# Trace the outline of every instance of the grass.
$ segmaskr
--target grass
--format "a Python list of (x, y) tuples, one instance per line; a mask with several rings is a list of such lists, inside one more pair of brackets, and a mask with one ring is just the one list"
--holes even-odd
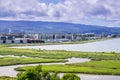
[[(90, 62), (76, 64), (68, 65), (55, 65), (43, 66), (43, 69), (46, 70), (56, 72), (56, 71), (59, 72), (65, 72), (80, 73), (97, 74), (105, 74), (116, 75), (120, 75), (120, 68), (119, 70), (120, 64), (120, 54), (115, 53), (111, 52), (106, 53), (104, 52), (78, 52), (72, 51), (56, 50), (43, 50), (27, 49), (19, 49), (7, 48), (6, 45), (1, 45), (0, 48), (0, 55), (7, 55), (24, 56), (22, 55), (27, 56), (32, 58), (12, 58), (8, 57), (0, 58), (0, 66), (8, 65), (21, 64), (35, 63), (52, 62), (61, 62), (65, 61), (65, 59), (70, 57), (87, 58), (92, 59), (92, 61)], [(24, 70), (27, 68), (23, 69), (25, 68), (19, 68), (16, 70)], [(39, 58), (44, 58), (42, 59), (37, 59)], [(38, 58), (35, 58), (36, 57)]]
[[(25, 55), (23, 56), (34, 57), (45, 58), (60, 59), (65, 59), (71, 57), (78, 57), (89, 58), (93, 60), (114, 60), (116, 58), (115, 54), (110, 53), (100, 52), (80, 52), (70, 51), (66, 51), (62, 50), (64, 51), (59, 50), (55, 51), (57, 50), (42, 50), (28, 49), (18, 49), (8, 48), (5, 46), (0, 46), (0, 55), (10, 55), (21, 56)], [(116, 54), (117, 55), (117, 59), (120, 60), (120, 54)]]
[(0, 76), (0, 80), (17, 80), (15, 78), (6, 76), (2, 76), (1, 78)]
[(0, 58), (0, 66), (4, 66), (13, 65), (22, 64), (26, 64), (39, 63), (46, 63), (59, 62), (65, 62), (67, 60), (61, 59), (47, 59), (33, 58), (16, 58), (6, 57), (2, 57), (4, 58)]
[[(69, 73), (67, 72), (72, 73), (79, 73), (94, 74), (99, 74), (104, 75), (102, 74), (111, 75), (120, 75), (120, 61), (115, 61), (109, 60), (107, 61), (94, 61), (82, 63), (75, 64), (61, 65), (46, 65), (42, 66), (42, 69), (45, 70), (52, 72), (60, 72)], [(23, 68), (18, 68), (15, 70), (23, 71), (29, 68), (32, 68), (30, 67), (21, 67)]]

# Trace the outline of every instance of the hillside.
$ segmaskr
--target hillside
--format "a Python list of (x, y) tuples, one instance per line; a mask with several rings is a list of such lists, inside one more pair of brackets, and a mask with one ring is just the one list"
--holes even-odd
[(34, 33), (38, 33), (36, 32), (43, 33), (60, 33), (62, 32), (67, 33), (65, 32), (70, 33), (76, 33), (78, 32), (83, 33), (90, 32), (97, 33), (101, 33), (105, 32), (103, 33), (113, 34), (111, 33), (116, 34), (120, 34), (120, 28), (116, 27), (107, 27), (99, 26), (91, 25), (75, 24), (70, 23), (56, 22), (49, 22), (33, 21), (0, 21), (0, 33), (3, 32), (8, 32), (8, 29), (11, 28), (12, 30), (12, 32), (19, 32)]

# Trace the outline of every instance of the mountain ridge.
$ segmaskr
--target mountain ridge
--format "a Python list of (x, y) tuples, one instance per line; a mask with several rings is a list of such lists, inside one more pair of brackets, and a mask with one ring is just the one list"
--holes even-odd
[(4, 33), (8, 32), (9, 27), (11, 29), (13, 30), (11, 31), (16, 33), (17, 32), (33, 33), (94, 33), (99, 34), (103, 33), (110, 34), (120, 34), (120, 28), (118, 27), (113, 27), (99, 26), (93, 25), (77, 24), (72, 23), (60, 22), (51, 22), (35, 21), (20, 21), (22, 20), (18, 21), (8, 21), (0, 20), (0, 33)]

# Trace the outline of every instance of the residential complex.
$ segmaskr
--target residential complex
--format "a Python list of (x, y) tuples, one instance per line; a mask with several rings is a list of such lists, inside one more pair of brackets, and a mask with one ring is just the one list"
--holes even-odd
[(117, 37), (120, 35), (110, 34), (112, 35), (102, 34), (87, 33), (81, 34), (83, 33), (9, 33), (7, 34), (0, 34), (0, 44), (18, 44), (23, 43), (21, 44), (32, 43), (41, 43), (56, 42), (66, 42), (75, 41), (88, 40), (99, 39), (104, 38), (108, 38)]

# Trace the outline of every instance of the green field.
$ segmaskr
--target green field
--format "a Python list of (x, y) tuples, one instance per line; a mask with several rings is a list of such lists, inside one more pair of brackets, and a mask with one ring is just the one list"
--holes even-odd
[[(23, 64), (35, 63), (56, 62), (63, 62), (67, 61), (64, 59), (72, 57), (84, 58), (88, 58), (92, 60), (91, 62), (80, 63), (76, 64), (59, 65), (55, 65), (43, 66), (43, 69), (46, 70), (54, 72), (64, 72), (79, 73), (96, 74), (103, 74), (116, 75), (120, 75), (120, 54), (113, 52), (107, 52), (109, 53), (101, 52), (83, 52), (67, 51), (62, 50), (64, 51), (56, 50), (58, 51), (52, 50), (43, 50), (27, 49), (17, 49), (7, 48), (6, 45), (1, 45), (0, 48), (0, 55), (7, 55), (24, 56), (22, 55), (27, 56), (32, 58), (16, 58), (8, 57), (0, 58), (0, 66), (10, 65)], [(17, 70), (24, 70), (27, 68), (17, 68)], [(38, 58), (35, 58), (36, 57)]]
[(62, 50), (64, 51), (59, 50), (55, 51), (57, 50), (42, 50), (28, 49), (18, 49), (8, 48), (5, 46), (0, 46), (0, 55), (10, 55), (21, 56), (25, 55), (23, 56), (34, 57), (45, 58), (49, 59), (47, 58), (54, 59), (64, 59), (72, 57), (77, 57), (82, 58), (80, 57), (85, 58), (89, 58), (93, 60), (112, 60), (116, 59), (120, 60), (120, 54), (119, 54), (112, 52), (104, 53), (106, 52), (80, 52), (70, 51), (66, 51)]
[[(97, 74), (104, 75), (102, 74), (111, 75), (120, 75), (120, 61), (113, 61), (109, 60), (107, 61), (94, 61), (82, 63), (75, 64), (63, 65), (46, 65), (42, 66), (42, 69), (48, 71), (52, 72), (56, 72), (71, 73), (80, 73), (93, 74)], [(30, 67), (21, 67), (23, 68), (18, 68), (15, 70), (22, 71), (23, 71), (29, 68), (32, 68)]]
[(66, 60), (64, 59), (47, 59), (33, 58), (18, 58), (6, 57), (2, 57), (4, 58), (0, 58), (0, 66), (5, 66), (12, 65), (23, 64), (27, 64), (40, 63), (46, 63), (59, 62), (66, 62)]

